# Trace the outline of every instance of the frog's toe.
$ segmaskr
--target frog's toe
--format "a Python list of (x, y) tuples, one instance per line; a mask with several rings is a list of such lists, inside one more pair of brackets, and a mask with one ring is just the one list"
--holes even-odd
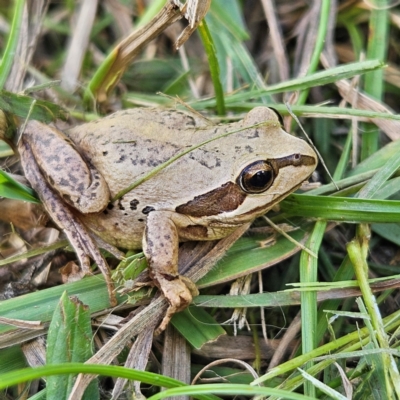
[(158, 284), (169, 304), (169, 307), (160, 325), (157, 329), (156, 333), (161, 333), (166, 327), (174, 314), (183, 310), (191, 303), (193, 296), (198, 295), (198, 291), (194, 283), (188, 278), (181, 276), (182, 275), (172, 276), (169, 275), (157, 278)]
[(198, 289), (195, 283), (190, 279), (182, 275), (179, 276), (180, 279), (186, 286), (189, 290), (193, 298), (194, 297), (199, 295), (199, 293)]
[(190, 281), (190, 287), (188, 284), (187, 280), (180, 276), (176, 276), (173, 280), (169, 281), (170, 280), (166, 279), (162, 282), (160, 282), (161, 289), (164, 295), (168, 301), (170, 305), (171, 313), (182, 311), (184, 309), (191, 303), (192, 299), (193, 287), (195, 288), (194, 283)]

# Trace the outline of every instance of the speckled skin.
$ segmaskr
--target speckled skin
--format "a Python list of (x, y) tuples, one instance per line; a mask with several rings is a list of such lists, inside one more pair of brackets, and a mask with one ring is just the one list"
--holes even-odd
[[(251, 111), (244, 121), (227, 125), (210, 126), (206, 120), (193, 114), (171, 110), (149, 109), (133, 109), (121, 111), (101, 120), (76, 127), (67, 133), (78, 148), (101, 174), (107, 183), (112, 197), (155, 167), (191, 146), (230, 131), (241, 131), (209, 143), (185, 155), (113, 204), (109, 204), (102, 214), (89, 215), (83, 219), (87, 224), (108, 242), (122, 248), (140, 248), (149, 210), (171, 213), (170, 217), (182, 228), (189, 226), (204, 226), (208, 231), (198, 229), (198, 235), (182, 230), (179, 235), (181, 240), (217, 239), (225, 236), (237, 225), (249, 221), (262, 214), (289, 193), (297, 188), (314, 170), (315, 166), (287, 167), (281, 170), (272, 187), (264, 193), (246, 197), (241, 205), (227, 213), (223, 208), (218, 214), (205, 217), (174, 213), (177, 207), (191, 201), (196, 197), (221, 187), (228, 182), (234, 183), (243, 167), (255, 160), (283, 157), (293, 153), (306, 154), (316, 158), (314, 152), (304, 141), (287, 134), (281, 129), (275, 113), (268, 108), (260, 107)], [(245, 126), (258, 124), (264, 121), (270, 121), (267, 126), (241, 130)], [(256, 214), (252, 214), (252, 209), (257, 209)]]
[[(310, 146), (303, 141), (284, 132), (274, 111), (264, 107), (256, 107), (242, 121), (226, 125), (212, 125), (202, 117), (187, 112), (157, 109), (134, 109), (120, 111), (105, 118), (73, 128), (66, 133), (70, 141), (55, 130), (49, 130), (47, 136), (37, 135), (38, 127), (26, 130), (25, 141), (29, 144), (45, 178), (64, 200), (81, 212), (79, 218), (83, 223), (109, 243), (122, 248), (143, 248), (149, 263), (152, 278), (172, 305), (164, 322), (175, 312), (184, 309), (196, 292), (195, 287), (177, 273), (178, 241), (218, 239), (227, 235), (238, 226), (264, 213), (306, 180), (316, 167), (317, 158)], [(238, 183), (238, 178), (245, 167), (258, 160), (274, 160), (275, 178), (271, 186), (262, 193), (254, 194), (246, 193)], [(233, 133), (203, 145), (183, 156), (112, 204), (109, 199), (157, 166), (192, 146), (229, 132)]]

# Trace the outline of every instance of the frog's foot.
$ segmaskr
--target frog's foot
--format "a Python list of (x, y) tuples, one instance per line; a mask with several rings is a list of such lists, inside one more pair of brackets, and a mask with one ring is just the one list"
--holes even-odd
[(174, 314), (183, 310), (192, 302), (192, 298), (199, 294), (197, 287), (189, 278), (181, 275), (157, 274), (155, 281), (170, 305), (160, 325), (154, 334), (158, 334), (165, 330), (169, 322)]
[(81, 222), (67, 207), (64, 212), (68, 217), (68, 223), (64, 219), (62, 225), (53, 214), (52, 217), (64, 230), (80, 261), (81, 268), (85, 275), (92, 275), (89, 256), (95, 261), (105, 280), (107, 287), (111, 307), (115, 306), (118, 304), (115, 293), (115, 289), (107, 262), (102, 255), (99, 249), (84, 225)]

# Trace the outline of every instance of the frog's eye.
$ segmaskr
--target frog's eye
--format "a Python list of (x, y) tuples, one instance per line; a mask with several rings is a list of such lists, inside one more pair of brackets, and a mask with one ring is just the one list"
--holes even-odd
[(250, 164), (243, 169), (238, 178), (238, 182), (240, 186), (245, 192), (250, 193), (261, 193), (267, 190), (272, 184), (274, 180), (276, 175), (274, 170), (270, 163), (266, 161), (257, 161)]

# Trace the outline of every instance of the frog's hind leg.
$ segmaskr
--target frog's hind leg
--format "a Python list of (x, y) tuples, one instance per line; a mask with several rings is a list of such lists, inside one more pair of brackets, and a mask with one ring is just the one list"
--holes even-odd
[(25, 141), (29, 146), (32, 157), (38, 160), (38, 164), (41, 174), (66, 203), (83, 213), (90, 213), (102, 211), (107, 206), (110, 196), (108, 185), (103, 177), (79, 151), (73, 143), (62, 132), (55, 128), (33, 120), (28, 122), (21, 139)]
[(81, 267), (85, 275), (91, 274), (89, 256), (95, 261), (104, 276), (107, 286), (111, 306), (115, 306), (117, 302), (114, 290), (115, 290), (107, 263), (85, 227), (79, 219), (69, 208), (58, 195), (52, 191), (43, 177), (40, 171), (36, 161), (32, 154), (29, 144), (22, 138), (19, 144), (19, 151), (21, 155), (21, 161), (27, 178), (30, 182), (34, 190), (38, 193), (41, 200), (49, 214), (59, 227), (64, 230), (80, 261)]

